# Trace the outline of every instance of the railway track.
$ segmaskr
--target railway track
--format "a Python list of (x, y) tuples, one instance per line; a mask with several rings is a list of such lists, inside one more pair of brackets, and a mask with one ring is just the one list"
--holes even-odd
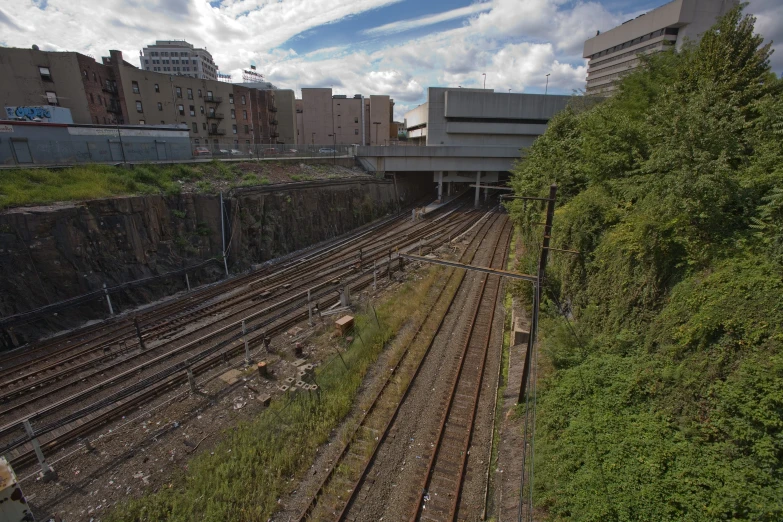
[[(35, 459), (27, 436), (13, 436), (19, 429), (19, 422), (26, 417), (35, 420), (35, 433), (45, 451), (52, 451), (61, 447), (134, 408), (149, 401), (186, 381), (185, 370), (189, 368), (197, 375), (242, 354), (245, 349), (245, 339), (251, 347), (260, 345), (265, 337), (284, 331), (307, 317), (307, 312), (303, 311), (306, 297), (300, 292), (293, 295), (289, 293), (273, 305), (246, 315), (245, 335), (240, 334), (236, 320), (218, 334), (213, 332), (188, 342), (176, 349), (159, 354), (144, 354), (149, 360), (98, 380), (110, 368), (94, 368), (88, 379), (81, 376), (78, 380), (82, 390), (53, 403), (54, 397), (62, 397), (66, 384), (49, 389), (39, 380), (37, 386), (46, 391), (36, 397), (39, 402), (47, 401), (43, 408), (22, 402), (13, 404), (2, 410), (4, 419), (9, 414), (18, 415), (17, 419), (0, 428), (2, 451), (7, 452), (16, 465), (31, 463)], [(473, 213), (466, 212), (454, 219), (444, 220), (442, 230), (434, 231), (421, 226), (405, 234), (390, 233), (388, 238), (361, 243), (364, 247), (362, 265), (343, 275), (354, 291), (366, 287), (374, 281), (372, 271), (367, 269), (371, 261), (375, 264), (386, 256), (389, 244), (401, 248), (410, 248), (420, 245), (426, 248), (445, 241), (446, 236), (459, 234), (474, 223)], [(273, 283), (285, 287), (278, 273), (269, 272), (261, 277), (256, 273), (245, 279), (241, 286), (251, 288), (245, 294), (259, 295), (254, 283), (261, 281), (261, 290)], [(295, 259), (281, 272), (291, 279), (302, 279), (303, 269), (312, 271), (312, 266)], [(323, 289), (311, 297), (321, 306), (332, 303), (334, 289), (325, 284)], [(328, 258), (331, 265), (346, 268), (348, 260), (357, 256), (353, 251)], [(383, 274), (394, 269), (391, 259), (385, 259), (380, 265)], [(59, 382), (53, 375), (68, 371), (56, 367), (45, 370), (52, 377), (49, 382)], [(75, 380), (67, 385), (77, 386)], [(27, 382), (26, 387), (37, 385)], [(162, 367), (164, 360), (169, 364)]]
[[(481, 390), (496, 306), (501, 286), (500, 276), (490, 275), (484, 277), (474, 308), (473, 317), (468, 327), (459, 363), (427, 468), (415, 505), (414, 519), (434, 521), (457, 521), (460, 511), (460, 503), (468, 456), (471, 445), (474, 423)], [(492, 258), (492, 267), (502, 268), (505, 263), (508, 242), (497, 242)], [(502, 236), (508, 239), (508, 233), (504, 230)], [(511, 228), (508, 222), (504, 228)]]
[[(445, 319), (451, 309), (464, 278), (465, 272), (451, 270), (446, 282), (441, 288), (428, 313), (403, 350), (399, 359), (386, 376), (382, 385), (348, 437), (337, 460), (330, 467), (314, 494), (298, 517), (298, 521), (331, 519), (344, 520), (350, 508), (363, 492), (361, 485), (367, 478), (367, 474), (378, 450), (388, 435), (403, 403), (443, 325)], [(498, 252), (499, 246), (508, 243), (510, 224), (504, 215), (496, 214), (482, 224), (461, 257), (460, 262), (471, 263), (488, 231), (493, 229), (497, 221), (505, 219), (504, 227), (494, 240), (493, 252)], [(399, 386), (394, 386), (400, 376), (412, 375), (401, 392)], [(412, 353), (412, 346), (424, 345), (423, 353)], [(351, 492), (346, 500), (343, 493), (347, 490)], [(358, 474), (347, 471), (358, 468)], [(451, 295), (446, 295), (446, 289), (451, 289)]]

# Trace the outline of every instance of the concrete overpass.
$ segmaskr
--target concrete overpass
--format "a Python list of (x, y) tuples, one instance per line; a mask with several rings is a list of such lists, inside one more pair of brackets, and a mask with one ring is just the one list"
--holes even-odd
[[(509, 146), (499, 147), (469, 146), (361, 146), (356, 148), (356, 158), (366, 171), (381, 175), (397, 173), (421, 173), (428, 176), (432, 173), (434, 183), (437, 183), (437, 202), (449, 196), (455, 191), (455, 184), (472, 184), (475, 188), (475, 205), (479, 203), (480, 188), (499, 182), (499, 173), (511, 171), (516, 161), (522, 157), (519, 147)], [(485, 188), (485, 198), (489, 189)]]
[(367, 171), (381, 174), (388, 172), (444, 172), (511, 171), (515, 161), (520, 159), (522, 153), (519, 147), (511, 146), (496, 147), (476, 146), (360, 146), (356, 148), (356, 158)]

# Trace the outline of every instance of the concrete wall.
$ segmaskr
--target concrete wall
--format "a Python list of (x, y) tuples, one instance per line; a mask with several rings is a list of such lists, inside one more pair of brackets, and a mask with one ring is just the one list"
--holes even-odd
[(304, 138), (304, 132), (303, 109), (303, 101), (299, 99), (295, 100), (296, 122), (296, 138), (295, 143), (298, 145), (302, 145), (305, 143)]
[[(4, 106), (39, 106), (49, 103), (44, 92), (51, 91), (57, 93), (58, 105), (70, 109), (75, 123), (92, 123), (91, 115), (77, 61), (77, 53), (51, 53), (29, 49), (5, 48), (0, 51), (0, 104)], [(38, 67), (48, 67), (51, 74), (51, 81), (43, 80)]]
[[(370, 95), (370, 111), (369, 115), (370, 131), (367, 141), (369, 145), (383, 145), (389, 142), (390, 126), (392, 119), (390, 97), (385, 95)], [(378, 126), (375, 122), (379, 122)]]
[(295, 144), (297, 135), (297, 121), (295, 105), (295, 95), (293, 90), (287, 90), (279, 89), (274, 91), (278, 111), (277, 116), (278, 122), (277, 130), (279, 134), (278, 141), (287, 144)]
[(307, 144), (322, 144), (333, 143), (333, 138), (328, 135), (332, 134), (333, 117), (332, 106), (332, 92), (330, 88), (302, 88), (303, 112), (303, 121), (304, 131), (303, 141)]
[(151, 161), (168, 160), (192, 160), (191, 144), (186, 130), (159, 129), (140, 127), (133, 128), (123, 127), (119, 128), (83, 125), (40, 124), (19, 122), (0, 125), (0, 164), (6, 165), (25, 164), (66, 164), (92, 162)]
[(335, 119), (335, 132), (337, 136), (337, 144), (361, 144), (362, 140), (361, 130), (362, 116), (362, 98), (333, 98), (332, 102)]

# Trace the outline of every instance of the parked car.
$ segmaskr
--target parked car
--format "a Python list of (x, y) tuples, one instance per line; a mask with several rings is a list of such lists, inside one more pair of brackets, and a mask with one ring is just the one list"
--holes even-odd
[(263, 153), (265, 156), (272, 155), (276, 155), (279, 153), (278, 152), (276, 148), (268, 148), (264, 150)]
[(295, 155), (299, 152), (298, 151), (297, 149), (288, 149), (283, 152), (283, 154), (291, 155)]
[(218, 154), (227, 156), (231, 154), (230, 153), (229, 150), (225, 149), (220, 149), (218, 152)]
[(193, 155), (196, 157), (211, 157), (212, 155), (211, 151), (208, 148), (204, 147), (196, 147), (194, 150)]
[(332, 148), (322, 148), (317, 151), (321, 154), (332, 154), (336, 153), (336, 150)]
[(244, 156), (245, 154), (245, 153), (237, 149), (231, 149), (230, 151), (230, 155), (235, 156)]

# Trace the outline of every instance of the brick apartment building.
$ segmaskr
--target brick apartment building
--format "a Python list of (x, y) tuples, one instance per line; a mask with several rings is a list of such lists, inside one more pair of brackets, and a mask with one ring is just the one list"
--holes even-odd
[[(150, 125), (186, 125), (194, 144), (212, 148), (261, 144), (294, 143), (296, 123), (292, 91), (264, 90), (215, 81), (142, 70), (125, 61), (121, 51), (113, 51), (99, 62), (90, 57), (75, 52), (48, 52), (35, 49), (0, 48), (0, 102), (5, 107), (34, 106), (55, 106), (70, 109), (74, 123)], [(279, 110), (276, 101), (278, 93), (292, 103), (285, 103)], [(278, 126), (287, 128), (286, 136), (279, 135)]]

